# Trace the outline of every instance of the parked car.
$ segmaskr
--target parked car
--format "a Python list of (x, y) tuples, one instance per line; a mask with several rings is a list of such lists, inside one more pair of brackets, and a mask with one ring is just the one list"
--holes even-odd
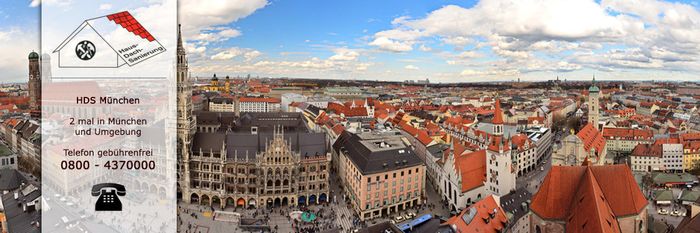
[(404, 217), (400, 215), (399, 215), (395, 217), (395, 219), (398, 223), (399, 222), (404, 220)]
[(665, 209), (659, 209), (658, 212), (658, 214), (663, 215), (667, 215), (668, 213), (669, 212)]

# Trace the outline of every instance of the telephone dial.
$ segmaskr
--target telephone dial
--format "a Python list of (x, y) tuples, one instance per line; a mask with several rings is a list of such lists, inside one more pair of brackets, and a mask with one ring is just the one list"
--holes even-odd
[(118, 197), (119, 196), (126, 196), (126, 191), (124, 186), (120, 184), (112, 183), (100, 183), (102, 184), (97, 184), (92, 187), (92, 196), (99, 196), (99, 197), (95, 205), (95, 211), (122, 211), (122, 204)]

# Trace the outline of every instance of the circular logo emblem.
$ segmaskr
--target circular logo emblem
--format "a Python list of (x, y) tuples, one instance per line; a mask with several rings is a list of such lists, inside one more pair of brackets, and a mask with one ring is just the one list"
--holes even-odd
[(81, 59), (82, 60), (89, 60), (95, 56), (96, 50), (94, 44), (89, 41), (86, 40), (79, 42), (76, 46), (75, 50), (77, 57)]

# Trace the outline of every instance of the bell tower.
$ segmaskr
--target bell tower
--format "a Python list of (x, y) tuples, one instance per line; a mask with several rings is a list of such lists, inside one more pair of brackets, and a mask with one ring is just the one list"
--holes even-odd
[(36, 111), (40, 110), (41, 104), (41, 81), (39, 60), (40, 60), (39, 54), (33, 51), (28, 55), (29, 63), (29, 72), (28, 89), (30, 101), (30, 109)]
[(593, 76), (592, 83), (592, 84), (589, 89), (588, 104), (588, 123), (592, 124), (597, 130), (599, 127), (599, 119), (600, 121), (599, 114), (599, 100), (600, 90), (596, 85), (595, 76)]

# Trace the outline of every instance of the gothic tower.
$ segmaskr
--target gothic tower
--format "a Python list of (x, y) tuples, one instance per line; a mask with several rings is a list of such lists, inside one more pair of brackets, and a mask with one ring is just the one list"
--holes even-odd
[(592, 84), (589, 89), (588, 104), (588, 122), (598, 129), (599, 120), (599, 95), (600, 91), (596, 84), (595, 80), (595, 76), (594, 75), (592, 82)]
[(493, 126), (493, 131), (489, 139), (489, 143), (486, 150), (486, 157), (487, 161), (486, 165), (487, 169), (487, 175), (486, 185), (488, 192), (500, 196), (506, 195), (516, 188), (516, 175), (515, 162), (509, 143), (510, 135), (505, 136), (503, 135), (504, 129), (503, 113), (500, 106), (500, 100), (497, 99), (495, 103), (494, 118), (492, 122)]
[(40, 110), (41, 102), (41, 83), (39, 59), (39, 54), (33, 51), (28, 55), (29, 63), (29, 72), (28, 89), (30, 100), (30, 110)]
[(177, 146), (178, 168), (178, 191), (181, 192), (183, 199), (189, 198), (190, 175), (189, 172), (189, 159), (191, 143), (196, 127), (196, 122), (192, 113), (192, 84), (188, 74), (188, 65), (185, 50), (182, 42), (180, 26), (178, 24), (177, 59)]

